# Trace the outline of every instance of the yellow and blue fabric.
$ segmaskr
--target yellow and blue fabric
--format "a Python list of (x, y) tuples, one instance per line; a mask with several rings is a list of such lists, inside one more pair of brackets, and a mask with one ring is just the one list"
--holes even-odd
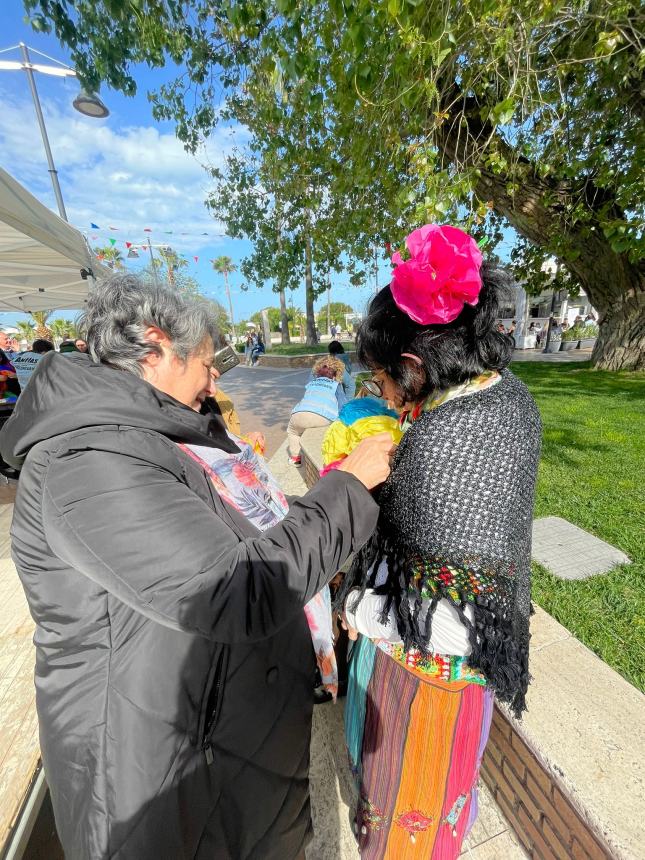
[(402, 434), (397, 413), (388, 409), (382, 401), (367, 397), (350, 400), (341, 410), (338, 419), (331, 424), (325, 435), (322, 445), (322, 453), (323, 461), (326, 466), (341, 460), (349, 454), (361, 440), (381, 432), (389, 432), (395, 444), (400, 441)]

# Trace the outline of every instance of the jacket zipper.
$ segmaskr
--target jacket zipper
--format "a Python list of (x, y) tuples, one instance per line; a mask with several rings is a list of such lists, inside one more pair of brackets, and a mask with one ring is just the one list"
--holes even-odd
[(206, 706), (205, 725), (203, 733), (202, 749), (204, 752), (206, 760), (209, 765), (213, 763), (212, 739), (212, 735), (216, 726), (219, 708), (224, 674), (223, 670), (226, 647), (223, 646), (218, 657), (212, 685), (208, 697)]

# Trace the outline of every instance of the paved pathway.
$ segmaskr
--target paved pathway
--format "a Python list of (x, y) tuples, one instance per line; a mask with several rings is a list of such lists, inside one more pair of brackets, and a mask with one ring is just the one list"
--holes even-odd
[(310, 373), (308, 369), (292, 370), (239, 366), (225, 374), (221, 381), (221, 387), (232, 398), (240, 417), (243, 432), (262, 431), (267, 439), (267, 457), (272, 457), (284, 439), (292, 407), (301, 398)]
[(532, 557), (561, 579), (584, 579), (609, 571), (618, 565), (627, 564), (631, 561), (626, 554), (590, 533), (560, 517), (548, 516), (534, 521), (533, 534)]

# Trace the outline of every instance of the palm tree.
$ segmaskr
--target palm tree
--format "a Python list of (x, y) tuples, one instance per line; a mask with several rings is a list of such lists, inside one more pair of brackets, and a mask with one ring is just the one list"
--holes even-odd
[(52, 332), (47, 325), (47, 322), (53, 311), (37, 311), (35, 312), (30, 312), (30, 316), (32, 317), (36, 324), (34, 335), (36, 339), (41, 339), (52, 340)]
[(171, 287), (175, 287), (175, 273), (188, 265), (188, 261), (179, 256), (179, 254), (170, 247), (164, 247), (157, 250), (166, 267), (167, 277), (168, 282)]
[(231, 325), (234, 339), (235, 337), (235, 322), (232, 301), (228, 279), (229, 274), (237, 270), (237, 266), (233, 262), (231, 258), (227, 256), (221, 256), (212, 261), (213, 269), (217, 272), (223, 275), (229, 305)]
[(34, 333), (35, 325), (30, 321), (21, 321), (16, 323), (16, 328), (18, 331), (18, 340), (24, 340), (31, 344), (34, 338)]
[(105, 261), (108, 267), (115, 269), (123, 269), (124, 267), (122, 252), (114, 246), (109, 245), (102, 247), (97, 247), (93, 249), (96, 256)]
[(57, 344), (69, 336), (70, 325), (69, 321), (61, 318), (57, 318), (50, 323), (49, 327), (55, 342)]

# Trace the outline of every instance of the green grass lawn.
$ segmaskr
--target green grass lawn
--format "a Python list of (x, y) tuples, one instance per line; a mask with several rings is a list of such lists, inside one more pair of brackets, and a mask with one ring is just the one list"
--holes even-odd
[(543, 451), (539, 472), (535, 516), (560, 515), (624, 551), (634, 562), (585, 581), (562, 581), (538, 565), (534, 566), (533, 599), (597, 654), (641, 690), (645, 683), (645, 374), (593, 371), (587, 363), (567, 363), (561, 364), (513, 362), (512, 371), (528, 385), (540, 408), (544, 425)]
[[(270, 352), (273, 354), (284, 355), (298, 355), (307, 354), (328, 353), (328, 343), (319, 344), (315, 346), (308, 346), (304, 344), (296, 343), (292, 343), (288, 345), (276, 344), (272, 345)], [(341, 341), (346, 352), (355, 349), (355, 345), (353, 342)]]

